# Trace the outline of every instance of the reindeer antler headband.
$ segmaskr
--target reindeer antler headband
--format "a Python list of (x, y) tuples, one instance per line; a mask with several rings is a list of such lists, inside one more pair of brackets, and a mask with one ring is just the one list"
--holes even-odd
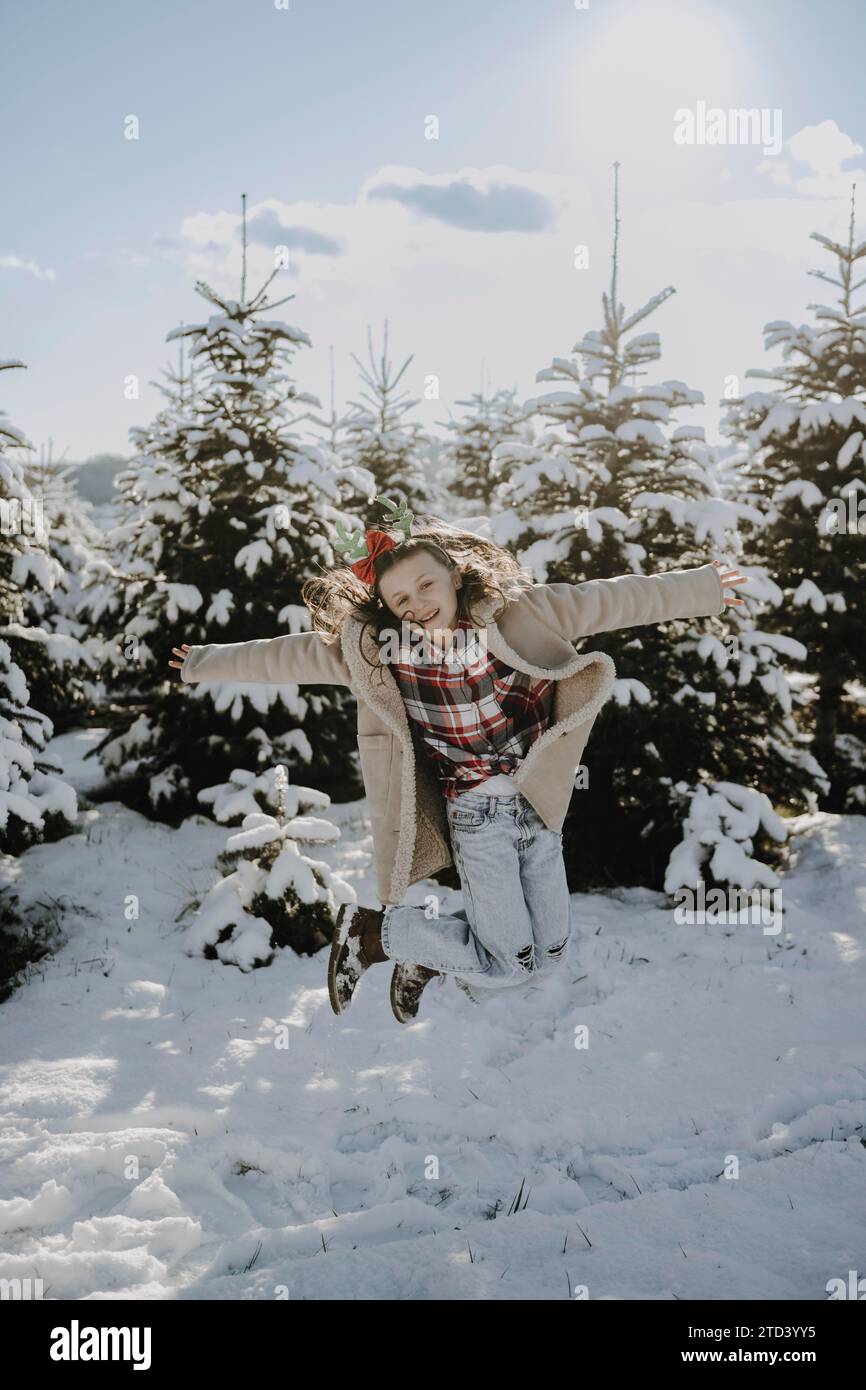
[[(364, 536), (360, 530), (349, 532), (339, 520), (335, 525), (339, 539), (333, 542), (334, 551), (341, 552), (355, 574), (370, 588), (374, 588), (376, 582), (375, 561), (379, 555), (395, 547), (399, 543), (386, 532), (375, 528), (367, 529)], [(405, 502), (396, 503), (385, 496), (377, 496), (375, 500), (381, 503), (391, 513), (389, 521), (392, 528), (402, 530), (407, 540), (411, 535), (412, 514), (407, 508)]]

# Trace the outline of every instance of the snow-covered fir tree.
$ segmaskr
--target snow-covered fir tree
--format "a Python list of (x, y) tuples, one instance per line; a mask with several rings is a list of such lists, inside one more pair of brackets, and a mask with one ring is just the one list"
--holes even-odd
[(743, 451), (736, 476), (738, 485), (762, 511), (762, 521), (749, 535), (750, 557), (772, 570), (781, 598), (766, 621), (773, 633), (803, 643), (810, 679), (809, 724), (814, 733), (813, 750), (830, 783), (819, 804), (827, 811), (866, 810), (866, 691), (861, 677), (866, 648), (866, 297), (866, 240), (855, 240), (855, 206), (852, 192), (847, 241), (843, 244), (814, 231), (812, 237), (836, 258), (835, 275), (819, 268), (809, 273), (837, 290), (834, 305), (810, 304), (816, 323), (796, 326), (784, 319), (764, 326), (766, 350), (781, 347), (783, 362), (776, 370), (750, 368), (745, 376), (773, 379), (781, 383), (775, 390), (750, 392), (734, 400), (721, 426), (731, 439), (739, 441)]
[[(587, 334), (573, 347), (580, 360), (557, 358), (536, 377), (542, 381), (564, 380), (569, 386), (525, 403), (549, 422), (549, 437), (523, 449), (505, 445), (497, 453), (509, 462), (500, 496), (513, 510), (491, 517), (491, 535), (512, 547), (540, 581), (580, 582), (627, 573), (653, 574), (741, 556), (738, 523), (757, 514), (745, 504), (723, 497), (701, 428), (676, 424), (676, 413), (702, 400), (701, 394), (677, 379), (641, 386), (635, 381), (661, 353), (657, 333), (632, 331), (674, 292), (669, 287), (630, 315), (618, 299), (618, 220), (616, 216), (610, 293), (603, 296), (604, 328)], [(804, 648), (790, 637), (756, 630), (747, 611), (727, 608), (724, 617), (672, 622), (591, 636), (589, 646), (613, 656), (618, 677), (580, 774), (566, 827), (565, 852), (574, 883), (585, 885), (640, 882), (662, 886), (668, 857), (679, 842), (698, 789), (723, 783), (766, 792), (776, 805), (805, 808), (815, 772), (794, 719), (795, 699), (784, 668), (806, 656)], [(775, 858), (774, 837), (766, 820), (752, 849)]]
[(78, 495), (67, 465), (54, 458), (51, 445), (41, 448), (39, 458), (27, 458), (22, 463), (23, 477), (33, 497), (38, 500), (44, 518), (48, 553), (57, 563), (56, 581), (50, 589), (32, 585), (22, 596), (27, 625), (45, 634), (43, 641), (45, 661), (30, 673), (31, 695), (36, 705), (51, 717), (56, 734), (92, 717), (104, 694), (95, 676), (101, 662), (101, 644), (89, 628), (87, 580), (92, 568), (103, 564), (108, 554), (106, 538), (94, 519), (92, 505)]
[(263, 767), (279, 760), (294, 768), (315, 764), (316, 778), (325, 789), (346, 785), (354, 737), (354, 707), (343, 689), (211, 683), (183, 686), (166, 667), (172, 645), (237, 642), (308, 630), (311, 617), (299, 594), (305, 580), (336, 561), (330, 542), (331, 527), (338, 519), (353, 527), (356, 518), (344, 509), (347, 499), (367, 499), (373, 488), (369, 475), (337, 458), (326, 446), (301, 439), (294, 428), (319, 399), (301, 391), (287, 371), (296, 350), (310, 341), (303, 329), (264, 315), (295, 296), (269, 303), (266, 295), (278, 267), (254, 296), (246, 297), (246, 244), (239, 300), (231, 300), (200, 281), (196, 287), (214, 311), (206, 321), (174, 329), (168, 339), (190, 339), (200, 380), (192, 399), (172, 402), (149, 431), (132, 433), (140, 452), (122, 480), (126, 505), (121, 542), (132, 550), (116, 579), (122, 601), (113, 621), (117, 645), (128, 656), (130, 676), (123, 691), (126, 700), (99, 751), (105, 767), (140, 788), (139, 796), (161, 813), (178, 815), (193, 809), (199, 788), (239, 766)]
[[(151, 665), (156, 658), (146, 639), (154, 629), (149, 617), (137, 615), (141, 597), (157, 587), (163, 555), (183, 543), (182, 523), (188, 511), (197, 507), (204, 490), (195, 488), (200, 475), (188, 437), (199, 425), (195, 407), (196, 367), (186, 362), (183, 342), (179, 343), (177, 367), (170, 363), (160, 372), (163, 379), (150, 382), (167, 401), (150, 425), (130, 427), (130, 438), (137, 452), (125, 467), (115, 473), (115, 522), (108, 531), (109, 553), (91, 563), (85, 575), (83, 601), (91, 626), (103, 635), (103, 675), (110, 693), (111, 735), (125, 727), (124, 704), (136, 707), (142, 696), (141, 659)], [(109, 768), (117, 765), (109, 754), (104, 760)]]
[(165, 680), (159, 664), (166, 640), (171, 646), (169, 616), (175, 623), (185, 604), (194, 600), (179, 576), (190, 566), (189, 539), (206, 492), (189, 438), (199, 423), (193, 399), (194, 374), (186, 368), (181, 344), (178, 367), (168, 366), (154, 385), (167, 402), (148, 426), (133, 426), (129, 433), (137, 454), (115, 477), (117, 524), (109, 531), (110, 553), (90, 566), (85, 579), (85, 602), (90, 621), (102, 640), (102, 675), (107, 693), (106, 736), (95, 750), (109, 776), (119, 778), (128, 799), (151, 811), (163, 797), (164, 754), (155, 741), (152, 758), (147, 755), (150, 738), (158, 739), (165, 723), (154, 702)]
[(454, 498), (459, 499), (465, 516), (480, 515), (496, 508), (495, 499), (502, 477), (494, 461), (494, 451), (503, 447), (508, 441), (528, 443), (531, 436), (531, 427), (524, 419), (524, 413), (515, 388), (498, 390), (487, 396), (482, 390), (454, 403), (467, 408), (463, 414), (444, 423), (450, 433), (441, 452), (440, 482)]
[[(56, 839), (69, 832), (77, 818), (77, 799), (74, 790), (63, 780), (61, 764), (46, 751), (54, 732), (51, 718), (34, 703), (31, 686), (39, 681), (43, 690), (62, 685), (62, 673), (51, 660), (44, 632), (29, 622), (25, 596), (37, 591), (49, 595), (62, 576), (58, 561), (49, 552), (43, 507), (26, 486), (21, 462), (13, 456), (12, 450), (33, 450), (25, 435), (8, 420), (5, 411), (0, 413), (0, 852), (16, 855), (36, 841)], [(0, 372), (25, 366), (19, 360), (0, 361)]]
[(435, 511), (436, 497), (422, 462), (426, 441), (422, 426), (406, 416), (420, 402), (406, 391), (398, 391), (401, 380), (413, 359), (411, 354), (395, 374), (388, 353), (389, 327), (385, 320), (383, 351), (377, 361), (374, 353), (371, 330), (368, 326), (369, 369), (352, 353), (364, 383), (360, 401), (349, 401), (352, 411), (347, 421), (348, 456), (353, 464), (370, 472), (375, 480), (376, 492), (402, 498), (413, 513)]
[(270, 964), (277, 949), (288, 946), (298, 954), (313, 954), (331, 941), (339, 904), (357, 901), (355, 890), (315, 854), (316, 847), (337, 842), (340, 828), (323, 816), (309, 813), (326, 811), (331, 798), (314, 788), (290, 784), (285, 765), (276, 765), (257, 775), (245, 769), (234, 769), (229, 782), (202, 789), (198, 801), (211, 805), (217, 822), (241, 827), (227, 838), (225, 850), (217, 857), (217, 867), (225, 871), (197, 908), (187, 936), (187, 954), (217, 958), (246, 970)]

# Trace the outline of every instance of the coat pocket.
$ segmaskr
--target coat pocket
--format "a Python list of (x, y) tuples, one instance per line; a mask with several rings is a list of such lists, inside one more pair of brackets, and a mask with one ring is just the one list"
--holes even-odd
[(362, 776), (371, 819), (384, 819), (388, 804), (393, 753), (393, 735), (385, 733), (357, 734), (357, 740)]

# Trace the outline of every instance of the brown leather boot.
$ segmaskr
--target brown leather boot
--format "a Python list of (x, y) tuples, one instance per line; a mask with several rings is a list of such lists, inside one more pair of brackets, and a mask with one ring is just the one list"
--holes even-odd
[(328, 975), (329, 998), (334, 1013), (339, 1015), (348, 1008), (360, 977), (369, 966), (389, 959), (382, 946), (381, 929), (385, 908), (376, 910), (354, 903), (342, 905), (337, 916), (336, 927), (329, 960)]
[(399, 1022), (406, 1023), (413, 1021), (417, 1014), (421, 995), (429, 980), (435, 977), (441, 977), (440, 972), (422, 965), (396, 962), (392, 977), (390, 995), (392, 1011)]

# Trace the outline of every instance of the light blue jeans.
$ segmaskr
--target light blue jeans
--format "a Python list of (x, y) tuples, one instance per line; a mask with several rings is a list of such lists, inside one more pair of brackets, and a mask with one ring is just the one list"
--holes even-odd
[(397, 961), (424, 965), (445, 974), (454, 974), (473, 987), (494, 988), (526, 984), (563, 966), (570, 932), (569, 893), (562, 853), (562, 835), (548, 828), (529, 801), (519, 793), (499, 797), (472, 790), (446, 802), (446, 814), (454, 858), (464, 894), (465, 912), (438, 915), (436, 901), (430, 907), (388, 905), (384, 911), (381, 936), (385, 953)]

